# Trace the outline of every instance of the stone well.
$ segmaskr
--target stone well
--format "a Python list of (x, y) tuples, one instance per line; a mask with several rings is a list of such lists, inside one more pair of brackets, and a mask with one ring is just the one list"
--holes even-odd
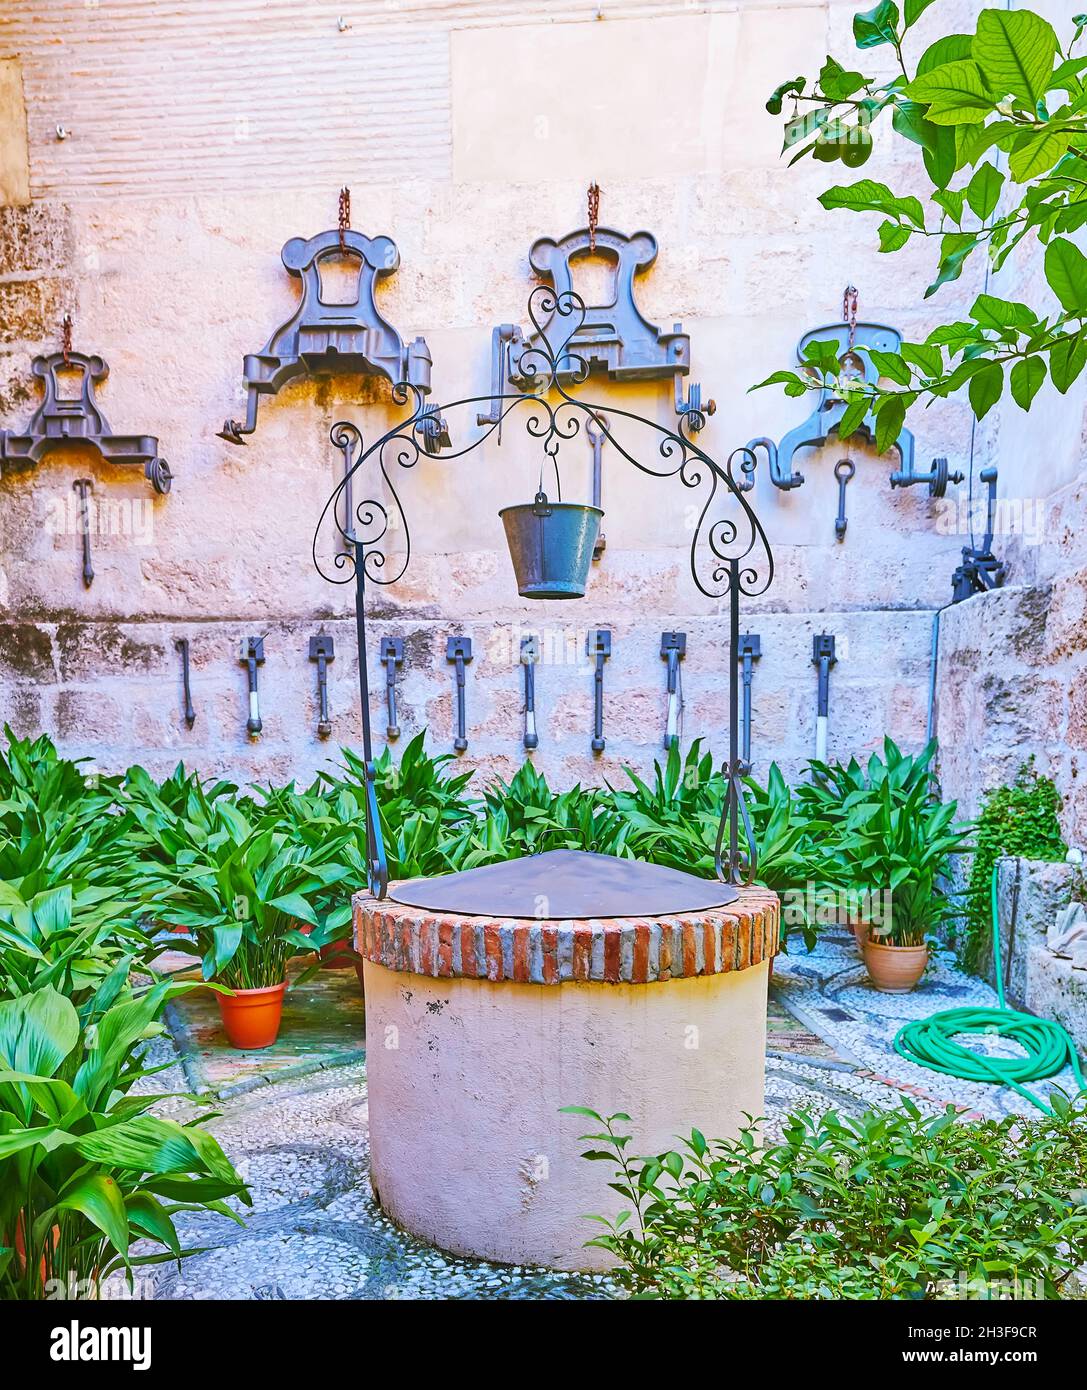
[(613, 1175), (606, 1164), (583, 1160), (578, 1136), (594, 1127), (582, 1117), (560, 1114), (561, 1106), (578, 1105), (631, 1115), (636, 1153), (664, 1150), (695, 1126), (711, 1137), (735, 1136), (747, 1113), (759, 1115), (763, 1105), (766, 997), (769, 963), (778, 946), (779, 910), (776, 895), (762, 888), (743, 888), (731, 903), (694, 913), (571, 921), (489, 917), (429, 909), (359, 893), (354, 900), (355, 941), (364, 963), (372, 1180), (382, 1209), (403, 1228), (447, 1251), (510, 1263), (580, 1270), (606, 1267), (607, 1254), (583, 1246), (597, 1231), (585, 1213), (614, 1213), (622, 1204), (606, 1185)]

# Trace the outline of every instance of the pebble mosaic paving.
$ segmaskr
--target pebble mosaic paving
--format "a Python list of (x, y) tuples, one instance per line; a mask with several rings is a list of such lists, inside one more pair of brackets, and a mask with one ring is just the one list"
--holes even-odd
[[(215, 1104), (221, 1113), (211, 1126), (251, 1186), (254, 1200), (243, 1228), (216, 1214), (178, 1218), (184, 1244), (208, 1248), (176, 1265), (154, 1266), (155, 1297), (166, 1299), (410, 1299), (559, 1300), (609, 1298), (615, 1293), (606, 1276), (578, 1276), (457, 1258), (417, 1242), (386, 1220), (373, 1198), (368, 1178), (367, 1107), (364, 1060), (333, 1067), (311, 1054), (312, 1071), (233, 1091)], [(910, 1064), (894, 1054), (890, 1043), (901, 1022), (946, 1008), (995, 1002), (993, 991), (942, 959), (933, 965), (916, 993), (884, 996), (872, 990), (850, 935), (823, 939), (814, 952), (776, 959), (770, 1001), (766, 1085), (766, 1127), (773, 1134), (787, 1110), (800, 1106), (856, 1113), (871, 1104), (893, 1104), (897, 1090), (907, 1091), (923, 1109), (937, 1114), (948, 1101), (987, 1116), (1029, 1109), (1012, 1091), (956, 1081)], [(145, 1083), (165, 1092), (190, 1088), (181, 1057), (168, 1037), (155, 1042), (157, 1060), (174, 1064)], [(188, 1101), (164, 1098), (163, 1109), (178, 1112), (192, 1110)], [(343, 986), (353, 983), (353, 971), (336, 972)]]

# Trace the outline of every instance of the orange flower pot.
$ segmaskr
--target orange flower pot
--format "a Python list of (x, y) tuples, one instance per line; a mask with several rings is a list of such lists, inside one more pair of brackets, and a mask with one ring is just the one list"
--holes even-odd
[(929, 950), (927, 945), (913, 946), (899, 946), (879, 944), (868, 937), (863, 946), (864, 961), (874, 987), (882, 992), (901, 993), (909, 992), (917, 985), (928, 963)]
[(232, 995), (215, 993), (225, 1032), (231, 1045), (237, 1049), (256, 1050), (268, 1047), (276, 1041), (281, 1020), (286, 982), (265, 988), (235, 990)]

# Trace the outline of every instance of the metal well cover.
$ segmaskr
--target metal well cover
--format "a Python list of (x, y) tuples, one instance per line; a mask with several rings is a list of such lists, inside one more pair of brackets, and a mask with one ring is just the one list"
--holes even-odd
[(388, 896), (397, 902), (438, 912), (494, 917), (568, 921), (596, 918), (623, 918), (681, 914), (719, 908), (736, 900), (739, 894), (733, 886), (663, 866), (583, 851), (556, 850), (441, 876), (403, 881), (390, 887)]

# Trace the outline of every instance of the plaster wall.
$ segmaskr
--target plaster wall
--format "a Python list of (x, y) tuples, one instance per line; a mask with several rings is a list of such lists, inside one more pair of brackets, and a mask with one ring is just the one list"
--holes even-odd
[[(4, 189), (15, 189), (0, 212), (0, 425), (21, 427), (37, 404), (29, 358), (58, 346), (62, 314), (73, 313), (76, 348), (103, 353), (112, 371), (99, 396), (114, 429), (157, 434), (177, 477), (170, 497), (74, 451), (0, 480), (0, 712), (20, 733), (44, 729), (109, 770), (137, 760), (161, 774), (178, 761), (247, 779), (304, 777), (358, 734), (350, 590), (325, 584), (310, 564), (311, 531), (340, 468), (327, 434), (336, 419), (354, 419), (369, 439), (396, 418), (386, 384), (343, 377), (292, 384), (261, 407), (258, 430), (244, 449), (215, 437), (225, 417), (242, 414), (241, 359), (289, 315), (298, 295), (278, 256), (284, 240), (334, 226), (338, 187), (351, 186), (354, 228), (396, 239), (402, 267), (378, 288), (380, 310), (407, 340), (423, 332), (433, 353), (435, 401), (488, 392), (492, 325), (526, 321), (532, 240), (583, 225), (586, 184), (602, 184), (601, 223), (656, 234), (660, 256), (640, 284), (642, 311), (666, 328), (681, 320), (692, 337), (693, 376), (719, 407), (698, 442), (719, 458), (753, 435), (782, 436), (812, 405), (748, 387), (789, 362), (802, 331), (838, 319), (844, 282), (860, 287), (862, 317), (892, 323), (913, 338), (970, 303), (981, 284), (973, 271), (924, 306), (925, 254), (878, 255), (874, 221), (821, 211), (815, 196), (842, 171), (779, 161), (780, 124), (762, 109), (766, 94), (786, 76), (816, 68), (826, 50), (849, 51), (852, 4), (526, 3), (286, 3), (55, 3), (45, 7), (0, 2), (0, 60), (18, 60), (25, 92), (27, 141), (4, 139)], [(687, 556), (701, 497), (673, 481), (647, 479), (604, 450), (605, 553), (580, 604), (528, 604), (517, 599), (497, 511), (536, 490), (539, 447), (516, 425), (465, 459), (425, 459), (395, 480), (410, 522), (413, 558), (405, 580), (372, 594), (371, 678), (378, 734), (383, 730), (378, 637), (406, 637), (400, 721), (404, 738), (426, 724), (437, 752), (451, 749), (452, 672), (445, 660), (445, 636), (468, 631), (477, 652), (468, 674), (469, 762), (508, 775), (521, 761), (519, 634), (537, 632), (554, 659), (537, 671), (541, 768), (557, 781), (619, 779), (625, 762), (645, 770), (660, 753), (666, 711), (660, 632), (687, 630), (684, 734), (725, 748), (728, 648), (724, 614), (691, 583)], [(925, 739), (931, 611), (945, 600), (965, 535), (955, 508), (886, 484), (893, 462), (856, 448), (845, 542), (835, 541), (837, 444), (797, 460), (808, 481), (792, 494), (774, 490), (761, 466), (754, 496), (778, 562), (773, 588), (745, 609), (743, 626), (764, 638), (754, 686), (757, 771), (775, 757), (794, 775), (814, 749), (813, 632), (836, 634), (829, 749), (836, 757), (876, 747), (886, 730), (909, 747)], [(969, 411), (949, 401), (920, 418), (917, 466), (942, 453), (960, 467), (970, 451)], [(605, 674), (605, 755), (589, 753), (592, 683), (583, 634), (611, 626), (616, 644)], [(669, 384), (610, 386), (595, 377), (582, 392), (603, 404), (673, 421)], [(308, 637), (323, 627), (337, 639), (331, 681), (333, 740), (319, 742)], [(249, 742), (240, 640), (264, 635), (263, 738)], [(94, 479), (94, 586), (83, 589), (72, 481)], [(561, 448), (565, 498), (587, 498), (591, 457), (583, 436)], [(865, 172), (910, 191), (909, 155), (882, 142)], [(191, 638), (196, 727), (183, 725), (177, 638)], [(950, 4), (923, 18), (918, 37), (969, 18), (978, 6)], [(449, 419), (458, 447), (474, 433), (474, 406)], [(27, 167), (29, 203), (17, 196), (19, 158)], [(974, 441), (976, 461), (993, 446), (985, 430)]]

